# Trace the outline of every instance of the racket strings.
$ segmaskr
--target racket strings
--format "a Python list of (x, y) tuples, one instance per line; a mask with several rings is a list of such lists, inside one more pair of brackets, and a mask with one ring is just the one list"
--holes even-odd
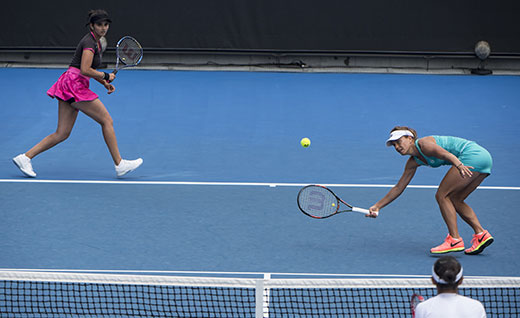
[(119, 45), (117, 49), (117, 53), (120, 60), (126, 65), (131, 65), (138, 64), (143, 55), (143, 50), (139, 43), (131, 39), (124, 39)]
[(338, 200), (331, 192), (324, 188), (318, 187), (309, 187), (303, 189), (300, 193), (298, 197), (298, 201), (300, 206), (304, 211), (313, 216), (318, 217), (324, 217), (329, 216), (335, 213), (338, 209)]

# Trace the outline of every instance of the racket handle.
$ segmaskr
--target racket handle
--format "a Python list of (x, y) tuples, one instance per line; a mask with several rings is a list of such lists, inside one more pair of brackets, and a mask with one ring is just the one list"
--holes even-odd
[(114, 69), (112, 72), (113, 74), (117, 74), (118, 70), (119, 69)]
[[(352, 210), (353, 211), (355, 212), (359, 212), (367, 215), (371, 213), (370, 212), (368, 209), (359, 208), (357, 207), (353, 207)], [(375, 214), (378, 215), (377, 211)]]

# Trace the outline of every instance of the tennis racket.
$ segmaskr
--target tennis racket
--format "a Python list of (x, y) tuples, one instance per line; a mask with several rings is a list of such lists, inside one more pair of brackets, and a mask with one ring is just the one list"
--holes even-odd
[[(332, 191), (326, 187), (319, 185), (308, 185), (301, 189), (298, 194), (297, 200), (299, 209), (305, 214), (313, 218), (322, 219), (344, 212), (358, 212), (366, 215), (370, 213), (369, 210), (352, 206), (341, 199)], [(346, 205), (342, 208), (341, 204)]]
[(412, 318), (413, 316), (415, 318), (415, 314), (416, 308), (418, 304), (424, 301), (424, 297), (418, 294), (413, 294), (411, 298), (411, 302), (410, 305), (412, 314)]
[(130, 36), (125, 36), (119, 40), (116, 46), (116, 53), (117, 57), (116, 62), (116, 67), (112, 73), (116, 74), (119, 70), (128, 67), (136, 66), (140, 63), (143, 56), (143, 48), (136, 39)]

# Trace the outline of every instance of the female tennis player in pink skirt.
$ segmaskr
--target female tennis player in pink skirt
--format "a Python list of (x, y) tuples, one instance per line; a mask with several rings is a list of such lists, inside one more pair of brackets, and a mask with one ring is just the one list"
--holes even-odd
[[(442, 165), (452, 165), (439, 185), (436, 195), (436, 199), (449, 232), (444, 243), (429, 250), (434, 254), (463, 251), (467, 254), (479, 254), (495, 240), (488, 231), (483, 229), (473, 209), (464, 201), (483, 181), (491, 173), (492, 159), (488, 151), (476, 143), (462, 138), (447, 136), (429, 136), (418, 139), (415, 129), (399, 126), (392, 129), (390, 137), (387, 141), (387, 146), (394, 146), (395, 150), (403, 156), (409, 155), (403, 174), (398, 182), (384, 197), (371, 207), (369, 217), (377, 217), (377, 212), (400, 196), (412, 179), (418, 167), (422, 165), (433, 167), (438, 167)], [(463, 240), (459, 235), (457, 223), (457, 213), (467, 223), (471, 226), (474, 231), (471, 248), (465, 249)]]
[(110, 83), (117, 77), (112, 73), (101, 72), (96, 70), (101, 64), (102, 54), (100, 39), (105, 36), (109, 28), (111, 20), (105, 10), (91, 10), (89, 14), (88, 24), (89, 32), (82, 38), (77, 47), (69, 68), (47, 92), (49, 96), (58, 100), (58, 124), (56, 132), (49, 135), (25, 153), (13, 158), (13, 161), (24, 174), (30, 177), (36, 177), (31, 161), (37, 155), (53, 147), (68, 138), (75, 123), (78, 114), (78, 110), (83, 112), (101, 125), (103, 135), (115, 165), (116, 175), (120, 177), (138, 168), (144, 162), (141, 158), (134, 160), (125, 160), (121, 158), (118, 147), (112, 119), (104, 104), (99, 100), (98, 95), (89, 89), (90, 78), (94, 79), (103, 85), (109, 94), (114, 93), (115, 87)]

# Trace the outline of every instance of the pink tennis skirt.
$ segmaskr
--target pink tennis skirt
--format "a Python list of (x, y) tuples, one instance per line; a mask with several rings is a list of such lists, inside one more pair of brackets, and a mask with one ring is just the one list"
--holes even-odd
[(80, 69), (74, 67), (70, 67), (67, 71), (61, 75), (57, 82), (47, 91), (47, 95), (53, 98), (57, 98), (70, 103), (85, 101), (91, 101), (97, 99), (98, 95), (89, 89), (89, 77), (82, 75)]

